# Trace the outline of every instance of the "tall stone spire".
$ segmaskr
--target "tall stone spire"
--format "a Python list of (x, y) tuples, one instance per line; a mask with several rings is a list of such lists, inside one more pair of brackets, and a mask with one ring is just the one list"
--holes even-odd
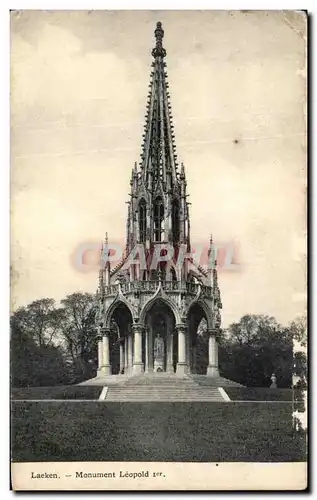
[(154, 32), (156, 43), (151, 52), (154, 59), (151, 65), (151, 76), (147, 101), (145, 121), (140, 164), (133, 167), (130, 184), (131, 188), (127, 228), (127, 242), (126, 249), (128, 253), (137, 244), (142, 243), (150, 251), (154, 244), (163, 242), (172, 244), (176, 247), (183, 243), (189, 245), (189, 233), (190, 229), (185, 170), (183, 164), (180, 173), (177, 169), (176, 149), (169, 97), (165, 58), (167, 53), (163, 45), (164, 31), (159, 21)]
[(177, 166), (175, 150), (174, 129), (172, 122), (171, 106), (169, 101), (169, 97), (166, 67), (164, 59), (166, 55), (166, 51), (163, 47), (163, 43), (164, 31), (160, 22), (158, 22), (155, 31), (156, 44), (152, 51), (153, 58), (150, 84), (147, 102), (143, 140), (140, 166), (145, 186), (151, 191), (155, 190), (158, 182), (162, 182), (164, 187), (171, 188), (176, 183), (177, 175)]

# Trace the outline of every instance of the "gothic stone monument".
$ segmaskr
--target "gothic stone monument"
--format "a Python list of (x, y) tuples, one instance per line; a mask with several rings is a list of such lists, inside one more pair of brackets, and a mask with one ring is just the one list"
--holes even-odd
[[(216, 266), (206, 270), (190, 257), (178, 265), (180, 253), (191, 254), (189, 207), (184, 164), (178, 169), (165, 61), (166, 51), (162, 44), (164, 33), (162, 26), (158, 21), (155, 31), (156, 44), (152, 52), (153, 60), (146, 108), (145, 125), (140, 163), (133, 168), (130, 182), (131, 190), (127, 219), (126, 250), (121, 262), (112, 269), (109, 260), (105, 259), (99, 275), (99, 285), (97, 293), (98, 307), (98, 376), (111, 375), (111, 354), (109, 350), (109, 335), (112, 322), (117, 325), (118, 339), (120, 346), (120, 373), (130, 376), (144, 373), (165, 372), (181, 375), (195, 373), (197, 329), (202, 318), (206, 319), (209, 337), (209, 364), (207, 370), (207, 376), (218, 376), (218, 351), (217, 338), (220, 326), (221, 299), (217, 279)], [(164, 262), (164, 245), (174, 250), (173, 258)], [(108, 239), (102, 250), (104, 256), (108, 256)], [(210, 239), (209, 255), (212, 250), (212, 240)]]

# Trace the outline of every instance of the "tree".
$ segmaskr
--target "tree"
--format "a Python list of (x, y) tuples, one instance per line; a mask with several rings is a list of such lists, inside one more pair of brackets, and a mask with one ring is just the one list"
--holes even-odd
[(299, 316), (294, 320), (290, 323), (289, 328), (292, 335), (294, 341), (300, 345), (295, 347), (300, 348), (306, 348), (307, 346), (307, 320), (306, 316)]
[(276, 374), (279, 387), (290, 387), (292, 382), (293, 348), (292, 335), (290, 329), (282, 326), (273, 317), (262, 315), (244, 315), (240, 321), (229, 326), (226, 336), (222, 336), (220, 340), (219, 353), (219, 358), (222, 375), (227, 378), (234, 380), (248, 386), (269, 386), (272, 373)]
[(61, 301), (63, 312), (63, 316), (61, 334), (63, 341), (65, 350), (72, 363), (74, 377), (76, 381), (83, 380), (94, 376), (96, 370), (97, 350), (96, 327), (95, 321), (96, 311), (96, 304), (94, 294), (76, 292), (68, 296)]
[(34, 302), (27, 307), (19, 309), (12, 314), (11, 319), (11, 382), (14, 387), (37, 386), (45, 386), (69, 383), (68, 372), (62, 352), (58, 346), (53, 345), (52, 339), (58, 326), (48, 326), (48, 316), (54, 318), (55, 322), (57, 317), (51, 305), (55, 302), (51, 299), (44, 299), (43, 307), (38, 302), (34, 308)]
[(294, 357), (293, 378), (293, 384), (298, 388), (307, 389), (307, 324), (307, 320), (306, 316), (302, 316), (297, 318), (290, 323), (289, 328), (290, 334), (293, 340)]
[(22, 327), (22, 322), (24, 319), (26, 313), (25, 309), (20, 309), (12, 315), (10, 323), (11, 323), (11, 340), (10, 338), (11, 350), (10, 362), (11, 368), (11, 382), (14, 387), (18, 387), (32, 385), (34, 377), (34, 361), (36, 348), (36, 344), (33, 340)]
[(63, 311), (56, 308), (54, 299), (48, 298), (44, 298), (32, 302), (25, 308), (20, 308), (15, 314), (19, 319), (22, 328), (26, 335), (33, 339), (38, 346), (49, 346), (53, 345), (53, 341), (60, 328), (61, 322), (63, 315)]

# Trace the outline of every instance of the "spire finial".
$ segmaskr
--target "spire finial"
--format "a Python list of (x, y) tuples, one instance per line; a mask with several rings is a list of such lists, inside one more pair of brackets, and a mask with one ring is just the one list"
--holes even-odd
[(156, 45), (152, 52), (153, 57), (162, 57), (162, 58), (166, 56), (166, 51), (163, 47), (162, 45), (162, 41), (164, 36), (164, 31), (162, 28), (162, 24), (161, 22), (157, 22), (156, 28), (154, 32), (156, 40)]
[(155, 32), (155, 37), (157, 41), (158, 44), (158, 42), (162, 43), (162, 40), (164, 36), (164, 30), (162, 28), (162, 24), (161, 22), (157, 22), (156, 28), (154, 34)]
[(108, 232), (106, 232), (105, 235), (105, 245), (108, 245)]

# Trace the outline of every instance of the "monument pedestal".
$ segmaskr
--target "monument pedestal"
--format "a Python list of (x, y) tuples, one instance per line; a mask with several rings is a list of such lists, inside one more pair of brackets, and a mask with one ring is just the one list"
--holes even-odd
[(137, 375), (143, 373), (144, 373), (144, 368), (143, 363), (134, 363), (133, 366), (132, 371), (133, 375)]
[(220, 377), (219, 371), (217, 366), (208, 366), (207, 369), (207, 376), (212, 377)]
[(154, 359), (154, 372), (163, 372), (165, 371), (164, 367), (164, 363), (163, 359)]
[(174, 369), (173, 364), (169, 364), (168, 362), (166, 369), (167, 373), (174, 373)]
[(176, 374), (179, 375), (184, 375), (188, 374), (188, 366), (186, 362), (178, 362), (177, 365), (176, 370)]
[(102, 365), (97, 371), (97, 376), (101, 376), (99, 377), (111, 375), (111, 365)]
[(160, 372), (165, 372), (164, 357), (165, 350), (165, 346), (164, 341), (160, 335), (161, 334), (158, 334), (155, 339), (154, 344), (154, 363), (153, 370), (155, 373)]

